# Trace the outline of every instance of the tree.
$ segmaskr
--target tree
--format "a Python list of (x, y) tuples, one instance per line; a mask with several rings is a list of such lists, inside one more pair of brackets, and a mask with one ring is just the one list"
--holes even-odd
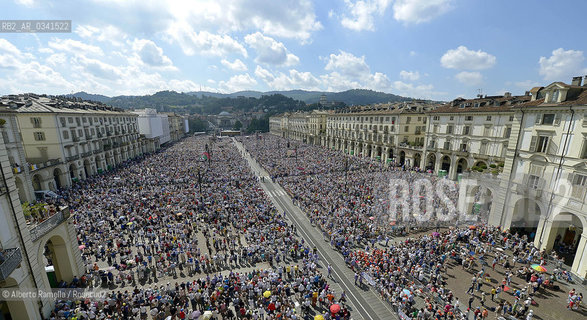
[(238, 131), (240, 131), (241, 127), (242, 129), (243, 124), (238, 120), (237, 120), (234, 125), (233, 128), (233, 130)]

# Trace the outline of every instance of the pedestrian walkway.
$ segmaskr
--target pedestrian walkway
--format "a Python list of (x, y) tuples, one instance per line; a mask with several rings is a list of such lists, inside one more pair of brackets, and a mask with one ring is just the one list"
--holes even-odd
[[(388, 319), (399, 319), (396, 315), (391, 306), (385, 303), (374, 291), (374, 290), (366, 285), (360, 288), (355, 285), (355, 275), (353, 271), (347, 267), (343, 258), (339, 253), (330, 247), (329, 243), (322, 239), (321, 232), (314, 227), (307, 218), (305, 214), (295, 205), (291, 199), (279, 184), (273, 182), (266, 178), (261, 184), (266, 193), (270, 196), (272, 201), (279, 210), (285, 212), (287, 217), (298, 227), (298, 232), (312, 247), (316, 247), (322, 259), (326, 263), (321, 267), (325, 268), (329, 263), (332, 267), (335, 281), (333, 285), (338, 292), (345, 291), (353, 312), (353, 319), (359, 319), (358, 314), (363, 319), (367, 320)], [(264, 169), (250, 155), (244, 148), (241, 143), (233, 139), (233, 141), (249, 163), (253, 172), (259, 177), (268, 175)]]

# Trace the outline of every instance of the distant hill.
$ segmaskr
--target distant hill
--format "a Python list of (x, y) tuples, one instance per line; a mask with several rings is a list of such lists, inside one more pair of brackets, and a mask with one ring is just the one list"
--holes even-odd
[(265, 110), (285, 111), (310, 110), (316, 107), (311, 105), (318, 103), (324, 93), (328, 102), (337, 102), (336, 108), (346, 105), (365, 105), (381, 103), (407, 101), (413, 99), (392, 94), (362, 89), (355, 89), (341, 92), (327, 92), (298, 90), (262, 92), (256, 91), (242, 91), (226, 94), (202, 91), (196, 92), (181, 93), (173, 91), (161, 91), (152, 95), (136, 96), (122, 96), (108, 97), (103, 95), (80, 92), (66, 96), (101, 102), (125, 109), (153, 108), (159, 111), (175, 111), (184, 113), (217, 114), (224, 107), (233, 107), (244, 112), (251, 112)]
[(109, 97), (104, 95), (87, 93), (82, 91), (83, 92), (78, 92), (74, 94), (69, 94), (64, 96), (67, 97), (75, 97), (80, 98), (84, 100), (97, 101), (97, 102), (108, 103), (112, 99)]
[(298, 90), (261, 92), (255, 91), (243, 91), (227, 94), (216, 93), (203, 91), (195, 92), (189, 92), (188, 94), (200, 97), (207, 96), (222, 98), (229, 97), (237, 97), (241, 96), (259, 98), (263, 95), (279, 94), (310, 104), (319, 102), (321, 95), (325, 94), (328, 101), (342, 102), (348, 105), (363, 105), (379, 103), (406, 101), (412, 100), (412, 98), (404, 97), (396, 95), (364, 89), (353, 89), (341, 92), (330, 92), (312, 91)]

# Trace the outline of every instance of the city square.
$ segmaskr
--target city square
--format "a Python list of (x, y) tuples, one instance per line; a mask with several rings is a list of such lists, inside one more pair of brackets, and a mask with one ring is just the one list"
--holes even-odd
[(96, 319), (201, 320), (587, 320), (584, 296), (587, 292), (587, 46), (581, 39), (586, 1), (337, 0), (213, 0), (75, 0), (7, 0), (0, 3), (0, 191), (0, 320), (92, 320)]

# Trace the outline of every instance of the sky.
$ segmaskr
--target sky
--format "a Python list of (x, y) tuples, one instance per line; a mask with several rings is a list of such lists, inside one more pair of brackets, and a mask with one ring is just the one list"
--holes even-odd
[(0, 19), (63, 19), (72, 21), (72, 33), (0, 33), (0, 95), (30, 92), (42, 94), (64, 94), (81, 91), (109, 96), (151, 94), (161, 90), (231, 92), (246, 90), (266, 91), (295, 89), (329, 91), (363, 88), (410, 97), (448, 101), (458, 97), (470, 98), (478, 94), (497, 95), (506, 92), (521, 94), (535, 86), (545, 86), (555, 81), (570, 83), (571, 77), (587, 75), (585, 52), (587, 48), (584, 15), (587, 10), (586, 0), (320, 0), (54, 0), (1, 0)]

